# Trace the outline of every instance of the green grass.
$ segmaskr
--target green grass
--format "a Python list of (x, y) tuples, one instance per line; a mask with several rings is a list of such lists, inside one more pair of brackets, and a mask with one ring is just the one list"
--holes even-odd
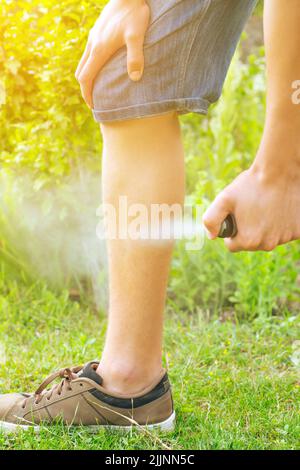
[[(30, 432), (8, 437), (0, 434), (0, 449), (158, 449), (167, 447), (173, 449), (300, 449), (300, 387), (299, 376), (300, 354), (300, 316), (289, 313), (280, 316), (258, 317), (250, 323), (237, 321), (229, 315), (227, 319), (214, 317), (208, 320), (202, 312), (195, 315), (179, 314), (170, 311), (166, 313), (165, 354), (173, 387), (177, 419), (176, 431), (166, 436), (155, 434), (151, 437), (134, 432), (127, 435), (104, 431), (92, 436), (82, 428), (74, 430), (58, 425), (50, 429), (43, 429), (40, 435), (36, 436)], [(75, 365), (99, 357), (103, 343), (106, 325), (105, 315), (97, 313), (86, 304), (69, 301), (68, 293), (55, 294), (42, 284), (26, 287), (16, 283), (0, 282), (0, 393), (22, 390), (33, 391), (46, 374), (65, 365)]]

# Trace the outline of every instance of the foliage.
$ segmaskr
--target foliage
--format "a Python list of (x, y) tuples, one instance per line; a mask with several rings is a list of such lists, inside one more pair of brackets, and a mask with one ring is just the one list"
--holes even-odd
[(74, 76), (76, 65), (84, 48), (88, 31), (100, 11), (101, 1), (75, 0), (64, 0), (60, 2), (54, 2), (50, 0), (33, 1), (29, 0), (21, 0), (17, 2), (6, 0), (0, 4), (0, 112), (1, 167), (19, 172), (25, 169), (34, 175), (37, 188), (48, 183), (51, 176), (51, 184), (56, 183), (73, 168), (82, 163), (95, 166), (95, 157), (100, 151), (98, 129), (82, 101), (79, 88)]

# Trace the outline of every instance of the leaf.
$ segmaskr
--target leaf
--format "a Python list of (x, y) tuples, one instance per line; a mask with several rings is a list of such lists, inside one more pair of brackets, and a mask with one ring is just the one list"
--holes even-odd
[(21, 67), (21, 63), (18, 60), (14, 59), (13, 60), (9, 60), (9, 61), (5, 63), (5, 68), (11, 72), (14, 76), (18, 74), (17, 73), (20, 67)]
[(1, 80), (0, 83), (0, 106), (5, 105), (6, 103), (6, 92), (4, 84)]

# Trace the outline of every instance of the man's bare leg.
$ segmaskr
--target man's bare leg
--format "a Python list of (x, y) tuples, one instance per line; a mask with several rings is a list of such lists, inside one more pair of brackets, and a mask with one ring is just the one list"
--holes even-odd
[[(173, 242), (158, 244), (137, 240), (124, 239), (108, 240), (109, 290), (109, 319), (106, 340), (100, 366), (98, 371), (104, 379), (104, 386), (114, 393), (137, 393), (149, 385), (160, 376), (162, 365), (162, 344), (163, 314), (169, 267), (173, 248)], [(128, 196), (128, 205), (136, 203), (143, 204), (149, 209), (151, 204), (182, 204), (184, 199), (184, 161), (179, 122), (176, 113), (169, 113), (161, 116), (101, 125), (104, 141), (103, 164), (103, 202), (111, 204), (118, 210), (119, 196)]]

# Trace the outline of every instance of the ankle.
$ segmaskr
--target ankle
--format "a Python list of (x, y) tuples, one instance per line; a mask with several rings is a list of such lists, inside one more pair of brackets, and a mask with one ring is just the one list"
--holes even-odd
[(118, 361), (107, 361), (104, 359), (99, 365), (97, 371), (103, 380), (103, 385), (108, 391), (116, 394), (125, 395), (136, 394), (143, 391), (146, 388), (155, 384), (155, 380), (159, 381), (162, 369), (161, 361), (151, 366), (148, 363), (146, 368), (140, 364), (122, 360)]

